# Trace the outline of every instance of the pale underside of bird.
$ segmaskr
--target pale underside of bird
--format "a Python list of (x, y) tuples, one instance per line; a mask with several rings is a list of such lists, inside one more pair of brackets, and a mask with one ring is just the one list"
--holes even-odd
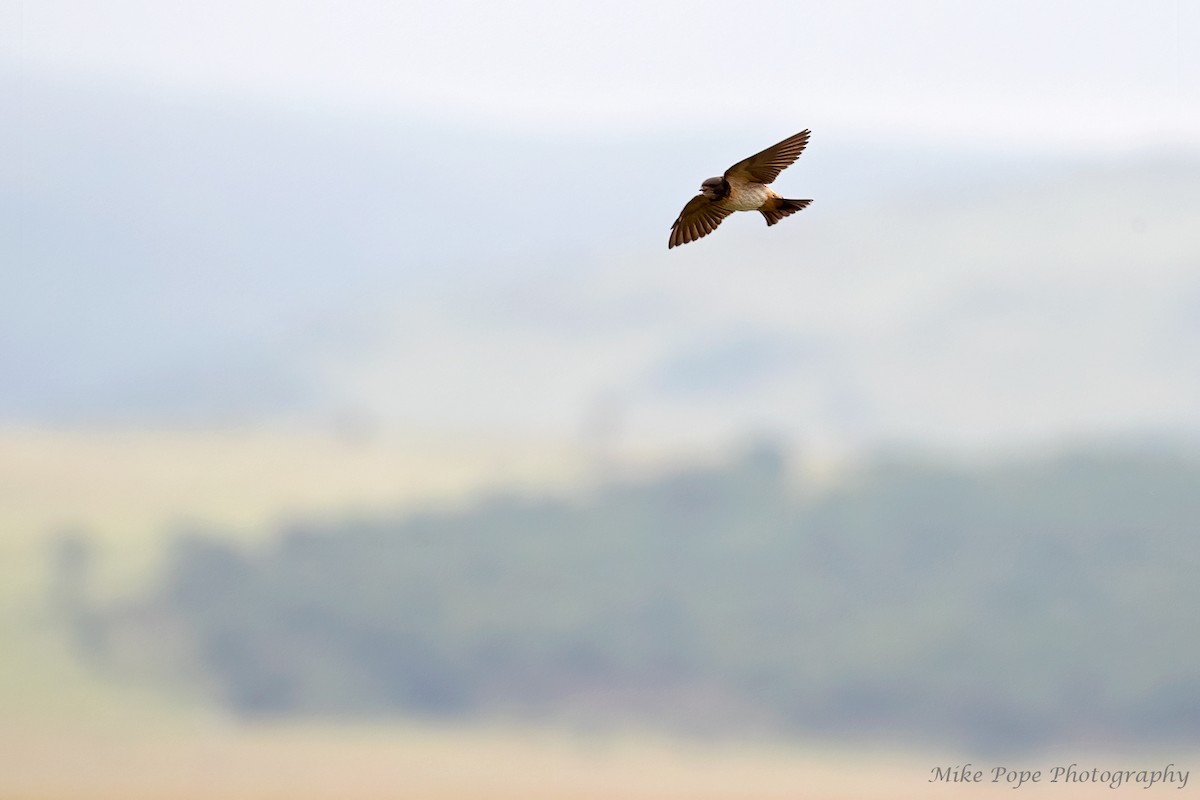
[(722, 177), (709, 178), (701, 184), (700, 193), (687, 203), (672, 226), (669, 242), (669, 248), (695, 241), (716, 229), (726, 217), (735, 211), (759, 211), (764, 217), (768, 226), (807, 207), (813, 201), (809, 199), (794, 200), (781, 197), (768, 187), (781, 172), (796, 161), (807, 145), (811, 132), (806, 129), (730, 167)]

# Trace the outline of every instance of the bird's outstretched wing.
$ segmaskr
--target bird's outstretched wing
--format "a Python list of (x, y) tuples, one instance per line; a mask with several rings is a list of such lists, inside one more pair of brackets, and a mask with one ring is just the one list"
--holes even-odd
[(754, 181), (768, 185), (777, 178), (781, 171), (795, 162), (807, 145), (811, 131), (806, 129), (730, 167), (725, 173), (725, 178), (732, 181)]
[(694, 241), (712, 232), (732, 211), (720, 207), (713, 201), (703, 195), (697, 195), (687, 203), (672, 226), (668, 249)]

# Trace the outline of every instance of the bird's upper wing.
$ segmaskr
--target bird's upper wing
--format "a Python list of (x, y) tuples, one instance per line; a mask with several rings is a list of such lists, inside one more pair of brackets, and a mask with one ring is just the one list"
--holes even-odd
[(732, 211), (720, 207), (713, 201), (703, 195), (697, 195), (687, 203), (672, 226), (668, 249), (694, 241), (713, 231)]
[(730, 167), (725, 173), (725, 178), (729, 180), (754, 181), (765, 184), (773, 182), (782, 170), (794, 163), (803, 151), (808, 143), (811, 131), (806, 129)]

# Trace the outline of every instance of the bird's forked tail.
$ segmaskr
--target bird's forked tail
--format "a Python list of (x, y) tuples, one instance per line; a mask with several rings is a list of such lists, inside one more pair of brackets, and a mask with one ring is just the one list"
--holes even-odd
[(768, 226), (773, 225), (785, 217), (804, 209), (811, 203), (813, 199), (787, 199), (780, 197), (770, 197), (759, 210), (766, 220)]

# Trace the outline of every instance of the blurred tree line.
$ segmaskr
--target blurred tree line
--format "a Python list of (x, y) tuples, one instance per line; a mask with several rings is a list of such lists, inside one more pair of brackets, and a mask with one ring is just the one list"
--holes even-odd
[[(951, 465), (904, 458), (875, 461), (821, 492), (797, 489), (778, 450), (760, 446), (726, 464), (600, 487), (570, 498), (489, 497), (457, 512), (368, 516), (282, 526), (269, 545), (252, 550), (197, 531), (177, 536), (158, 588), (134, 602), (90, 612), (86, 620), (103, 619), (112, 659), (165, 658), (173, 672), (244, 714), (510, 714), (590, 720), (645, 721), (696, 731), (768, 730), (841, 737), (919, 740), (1019, 749), (1058, 741), (1200, 740), (1200, 461), (1163, 452), (1084, 453), (984, 466)], [(78, 555), (59, 566), (78, 571)]]

